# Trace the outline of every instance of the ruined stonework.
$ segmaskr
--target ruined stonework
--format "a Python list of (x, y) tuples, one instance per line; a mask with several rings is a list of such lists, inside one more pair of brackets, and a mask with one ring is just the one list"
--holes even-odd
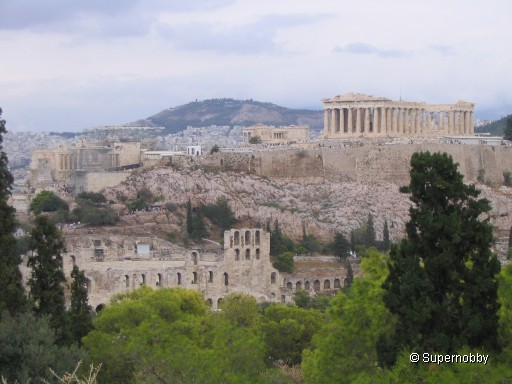
[(474, 135), (474, 104), (464, 101), (459, 101), (454, 104), (427, 104), (422, 102), (394, 101), (386, 98), (356, 93), (348, 93), (323, 100), (324, 106), (324, 138), (363, 137), (380, 137), (387, 136), (391, 137), (410, 136)]
[[(186, 249), (157, 238), (138, 238), (116, 235), (65, 236), (67, 252), (63, 255), (64, 274), (69, 277), (74, 264), (84, 271), (87, 281), (90, 304), (95, 306), (108, 303), (114, 294), (125, 292), (146, 285), (153, 288), (164, 287), (182, 287), (199, 291), (204, 294), (205, 299), (213, 309), (217, 309), (220, 301), (230, 292), (243, 292), (254, 296), (258, 302), (291, 302), (296, 289), (304, 289), (312, 294), (322, 291), (333, 291), (344, 285), (346, 272), (341, 263), (334, 263), (335, 267), (322, 272), (312, 272), (311, 277), (303, 271), (296, 274), (281, 273), (272, 266), (269, 255), (270, 245), (270, 234), (261, 229), (234, 229), (224, 232), (224, 248), (214, 251), (195, 249)], [(27, 268), (23, 268), (24, 275), (28, 276), (29, 272)]]
[(281, 127), (269, 126), (261, 124), (242, 129), (244, 144), (249, 144), (251, 138), (258, 137), (261, 141), (262, 144), (285, 144), (293, 142), (305, 142), (309, 141), (309, 126), (306, 125)]

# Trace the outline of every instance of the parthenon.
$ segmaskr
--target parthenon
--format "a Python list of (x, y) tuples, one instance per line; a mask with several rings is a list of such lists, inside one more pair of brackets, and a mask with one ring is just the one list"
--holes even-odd
[(461, 100), (454, 104), (428, 104), (421, 102), (395, 101), (382, 97), (378, 97), (357, 93), (349, 93), (322, 100), (324, 107), (324, 138), (363, 137), (433, 136), (448, 135), (474, 135), (474, 104)]

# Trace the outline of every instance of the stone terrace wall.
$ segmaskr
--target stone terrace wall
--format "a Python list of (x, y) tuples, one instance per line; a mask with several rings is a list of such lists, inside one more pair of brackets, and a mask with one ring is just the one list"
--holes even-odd
[(313, 149), (270, 149), (250, 153), (228, 154), (220, 153), (197, 160), (199, 164), (219, 170), (223, 169), (252, 172), (260, 176), (310, 182), (335, 181), (350, 181), (406, 184), (409, 179), (410, 159), (413, 153), (423, 151), (449, 153), (459, 165), (459, 169), (467, 181), (476, 181), (482, 169), (485, 182), (500, 185), (503, 181), (503, 172), (512, 171), (512, 146), (444, 144), (425, 143), (421, 144), (370, 145), (352, 147), (326, 147), (320, 147)]

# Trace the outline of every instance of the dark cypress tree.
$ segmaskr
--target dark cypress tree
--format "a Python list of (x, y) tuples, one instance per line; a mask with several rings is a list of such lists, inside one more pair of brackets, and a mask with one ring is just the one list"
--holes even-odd
[(333, 247), (334, 245), (334, 255), (340, 258), (341, 261), (345, 261), (350, 255), (350, 244), (342, 233), (338, 233), (335, 235)]
[(492, 229), (488, 220), (481, 220), (482, 215), (490, 210), (489, 200), (477, 198), (480, 192), (472, 185), (464, 185), (463, 179), (451, 157), (446, 154), (414, 153), (411, 159), (411, 185), (400, 190), (411, 194), (410, 220), (406, 225), (407, 238), (402, 240), (399, 247), (392, 247), (390, 254), (389, 274), (383, 285), (385, 290), (384, 303), (397, 318), (395, 338), (378, 344), (381, 362), (392, 363), (401, 349), (451, 353), (466, 345), (498, 350), (498, 327), (497, 276), (500, 266), (496, 256), (491, 253)]
[(192, 215), (193, 217), (192, 208), (190, 197), (187, 202), (186, 209), (187, 207), (186, 226), (187, 232), (189, 235), (192, 234), (193, 230)]
[(349, 259), (346, 260), (347, 278), (347, 286), (349, 286), (349, 288), (352, 284), (354, 279), (353, 270)]
[(386, 219), (385, 221), (383, 231), (383, 239), (382, 246), (385, 251), (389, 250), (390, 243), (389, 232), (388, 223)]
[(71, 284), (71, 306), (68, 312), (70, 331), (73, 340), (81, 344), (81, 339), (91, 331), (93, 327), (92, 324), (91, 307), (88, 303), (88, 297), (86, 279), (83, 271), (80, 271), (76, 264), (71, 272), (71, 276), (73, 280)]
[(30, 296), (33, 300), (34, 312), (38, 315), (48, 315), (50, 319), (50, 323), (55, 332), (59, 344), (64, 344), (68, 342), (68, 329), (66, 319), (64, 292), (63, 285), (66, 281), (62, 268), (62, 258), (61, 253), (66, 249), (60, 232), (52, 221), (46, 216), (38, 216), (35, 220), (35, 226), (31, 233), (31, 249), (33, 253), (28, 259), (27, 265), (32, 269), (28, 284), (30, 288)]
[(512, 117), (508, 117), (506, 121), (506, 125), (504, 131), (504, 139), (508, 140), (512, 140)]
[(16, 251), (16, 241), (13, 234), (15, 230), (15, 210), (7, 202), (11, 192), (13, 178), (7, 167), (8, 162), (7, 155), (2, 150), (3, 136), (6, 132), (5, 121), (1, 119), (2, 111), (0, 108), (0, 317), (3, 311), (8, 311), (13, 315), (21, 311), (24, 308), (25, 300), (22, 283), (22, 279), (19, 267), (21, 260)]
[(366, 242), (365, 246), (370, 247), (375, 246), (376, 244), (376, 233), (374, 225), (373, 217), (371, 213), (369, 213), (366, 228)]
[(277, 256), (284, 252), (286, 252), (286, 248), (283, 243), (284, 243), (284, 239), (278, 220), (276, 219), (274, 223), (274, 228), (271, 233), (270, 244), (270, 255), (275, 256)]

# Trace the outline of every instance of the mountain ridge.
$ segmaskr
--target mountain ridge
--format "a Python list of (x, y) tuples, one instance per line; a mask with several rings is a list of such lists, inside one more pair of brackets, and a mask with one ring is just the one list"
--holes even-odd
[(191, 102), (164, 110), (134, 123), (151, 126), (161, 126), (165, 128), (165, 133), (176, 133), (185, 129), (189, 126), (197, 127), (213, 125), (224, 126), (232, 126), (237, 125), (250, 126), (258, 123), (277, 126), (298, 125), (307, 125), (313, 130), (321, 130), (323, 126), (323, 110), (295, 109), (287, 108), (268, 102), (262, 102), (251, 100), (240, 100), (228, 98), (212, 99)]

